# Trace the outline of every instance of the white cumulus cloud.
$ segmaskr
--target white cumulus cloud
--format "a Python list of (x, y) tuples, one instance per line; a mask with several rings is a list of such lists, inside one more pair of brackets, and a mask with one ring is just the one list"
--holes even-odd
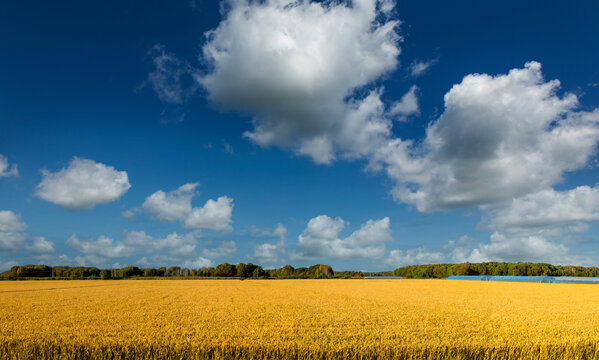
[(0, 213), (0, 251), (14, 251), (20, 248), (23, 244), (27, 236), (24, 232), (28, 225), (20, 220), (20, 215), (8, 210), (2, 210)]
[(207, 33), (208, 40), (203, 47), (203, 58), (211, 66), (211, 72), (197, 79), (208, 91), (210, 100), (222, 107), (254, 114), (254, 129), (244, 134), (261, 146), (277, 146), (294, 149), (298, 153), (310, 156), (318, 163), (330, 163), (339, 155), (352, 157), (363, 156), (379, 138), (388, 136), (390, 125), (384, 114), (379, 91), (374, 91), (364, 98), (351, 97), (355, 90), (371, 83), (397, 67), (400, 37), (395, 30), (400, 22), (388, 18), (392, 5), (389, 1), (361, 0), (350, 3), (331, 1), (320, 2), (268, 0), (264, 1), (232, 1), (227, 13), (217, 28)]
[(586, 222), (599, 220), (599, 187), (580, 186), (571, 190), (559, 191), (552, 189), (547, 189), (511, 200), (507, 205), (495, 207), (490, 220), (488, 226), (494, 229), (515, 233), (530, 232), (557, 227), (569, 226)]
[(422, 212), (491, 204), (545, 189), (561, 181), (563, 173), (583, 168), (594, 152), (599, 136), (599, 110), (589, 112), (577, 111), (578, 101), (574, 93), (558, 97), (559, 80), (544, 81), (539, 62), (528, 62), (523, 69), (514, 69), (505, 75), (492, 76), (485, 74), (468, 75), (445, 95), (445, 112), (428, 127), (425, 140), (419, 146), (410, 141), (392, 140), (379, 149), (374, 161), (383, 163), (389, 176), (398, 182), (393, 194), (398, 201), (415, 205)]
[(98, 204), (105, 204), (115, 201), (125, 194), (131, 186), (129, 182), (127, 172), (123, 171), (118, 171), (113, 167), (87, 159), (75, 157), (71, 161), (68, 167), (55, 172), (42, 170), (43, 178), (36, 190), (36, 195), (42, 199), (59, 205), (68, 210), (78, 210), (93, 207)]
[(25, 249), (37, 255), (54, 253), (55, 251), (54, 247), (54, 243), (45, 239), (44, 237), (36, 236), (31, 239), (31, 244), (25, 245)]
[(8, 210), (2, 210), (0, 213), (0, 232), (19, 232), (23, 231), (27, 228), (27, 224), (21, 221), (20, 215)]
[(215, 201), (211, 199), (208, 200), (203, 207), (193, 208), (190, 214), (185, 220), (185, 227), (189, 229), (202, 229), (219, 230), (223, 231), (232, 229), (231, 222), (232, 224), (233, 199), (226, 196), (221, 196)]
[(418, 103), (418, 87), (414, 84), (406, 94), (404, 94), (400, 100), (392, 104), (390, 109), (388, 113), (392, 117), (399, 121), (407, 121), (409, 116), (415, 115), (419, 115), (420, 111)]
[(326, 215), (321, 215), (310, 220), (305, 230), (298, 238), (298, 244), (292, 256), (293, 259), (300, 260), (313, 260), (321, 258), (347, 259), (352, 258), (379, 258), (383, 256), (386, 250), (385, 243), (391, 239), (390, 221), (388, 217), (378, 220), (369, 220), (349, 236), (343, 239), (339, 238), (339, 234), (346, 225), (346, 222), (340, 218), (332, 218)]
[(200, 183), (187, 183), (175, 190), (167, 193), (161, 190), (157, 191), (148, 197), (146, 199), (142, 205), (142, 207), (146, 212), (162, 221), (184, 221), (187, 216), (191, 213), (192, 209), (191, 203), (192, 199), (196, 194), (195, 190)]
[(255, 246), (253, 255), (259, 262), (264, 263), (272, 263), (281, 262), (285, 254), (285, 249), (286, 243), (282, 240), (276, 243), (263, 243)]
[(545, 262), (555, 264), (581, 264), (590, 261), (573, 255), (565, 245), (542, 237), (534, 236), (523, 236), (517, 237), (506, 236), (500, 233), (492, 233), (490, 243), (482, 244), (473, 249), (467, 260), (471, 262), (503, 261), (508, 262), (518, 262), (522, 261), (537, 262)]
[(494, 230), (489, 243), (480, 244), (467, 255), (462, 246), (455, 249), (462, 254), (462, 259), (474, 262), (483, 261), (540, 261), (558, 264), (590, 264), (591, 260), (572, 252), (565, 242), (576, 243), (576, 236), (589, 230), (589, 222), (599, 220), (599, 188), (586, 186), (580, 186), (571, 190), (557, 191), (553, 189), (545, 189), (489, 207), (485, 207), (486, 216), (481, 225)]
[(26, 234), (19, 232), (0, 232), (0, 251), (14, 251), (20, 248), (26, 239)]
[[(232, 225), (233, 199), (223, 195), (215, 200), (210, 199), (201, 207), (192, 207), (191, 201), (197, 194), (196, 189), (199, 183), (187, 183), (175, 190), (168, 192), (159, 190), (147, 197), (141, 207), (145, 212), (155, 217), (161, 221), (178, 221), (183, 223), (185, 228), (194, 230), (201, 229), (218, 230), (223, 231), (232, 230)], [(127, 215), (133, 216), (135, 211), (130, 209)]]
[(7, 158), (4, 156), (0, 154), (0, 178), (4, 177), (17, 176), (18, 176), (18, 168), (16, 164), (10, 165)]

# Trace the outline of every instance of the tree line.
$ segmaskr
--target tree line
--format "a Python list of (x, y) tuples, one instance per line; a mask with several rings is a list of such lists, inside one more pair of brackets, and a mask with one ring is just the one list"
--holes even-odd
[(178, 266), (154, 268), (142, 268), (131, 266), (122, 268), (102, 269), (95, 267), (80, 267), (35, 265), (13, 266), (10, 270), (0, 274), (0, 279), (8, 280), (38, 278), (43, 279), (119, 279), (142, 278), (204, 278), (277, 279), (309, 279), (332, 278), (362, 278), (367, 275), (372, 276), (387, 276), (392, 275), (407, 278), (446, 278), (453, 275), (532, 276), (556, 276), (599, 277), (599, 268), (595, 267), (571, 266), (563, 266), (540, 263), (521, 262), (517, 263), (496, 262), (474, 263), (417, 265), (401, 267), (393, 271), (375, 272), (349, 271), (334, 271), (331, 266), (319, 264), (308, 267), (301, 267), (295, 268), (289, 264), (277, 269), (265, 269), (258, 265), (250, 263), (229, 264), (225, 262), (215, 267), (204, 267), (196, 269), (183, 268)]
[(256, 279), (283, 278), (313, 279), (318, 278), (360, 278), (364, 276), (363, 272), (350, 271), (334, 272), (331, 266), (319, 264), (308, 267), (295, 268), (289, 264), (277, 269), (264, 269), (260, 266), (250, 263), (229, 264), (225, 262), (215, 267), (204, 267), (197, 269), (182, 268), (178, 266), (154, 268), (142, 268), (131, 266), (122, 268), (104, 269), (93, 267), (80, 267), (35, 265), (13, 266), (10, 270), (0, 274), (1, 279), (9, 280), (33, 278), (44, 279), (117, 279), (174, 277), (179, 278), (238, 278), (245, 279), (252, 278)]
[(517, 262), (519, 263), (493, 262), (486, 262), (484, 263), (437, 264), (405, 266), (394, 270), (393, 275), (408, 278), (446, 278), (453, 275), (480, 275), (503, 276), (563, 276), (586, 277), (599, 277), (599, 268), (595, 267), (571, 266), (562, 266), (543, 263)]

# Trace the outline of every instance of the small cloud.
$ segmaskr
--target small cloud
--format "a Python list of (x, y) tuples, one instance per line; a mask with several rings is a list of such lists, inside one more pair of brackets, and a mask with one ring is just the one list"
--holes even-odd
[(199, 256), (197, 259), (187, 261), (182, 265), (187, 268), (198, 269), (199, 269), (203, 267), (212, 267), (215, 265), (213, 261), (204, 257)]
[(43, 237), (33, 237), (30, 245), (25, 246), (27, 250), (32, 252), (35, 254), (47, 254), (55, 252), (54, 247), (54, 242), (48, 241)]
[(390, 221), (388, 217), (378, 220), (369, 220), (358, 229), (346, 238), (340, 238), (339, 234), (348, 223), (339, 217), (333, 218), (326, 215), (322, 215), (311, 219), (303, 233), (298, 238), (298, 244), (294, 253), (290, 256), (294, 260), (314, 260), (324, 258), (344, 259), (357, 258), (364, 258), (373, 259), (382, 258), (386, 252), (385, 243), (391, 240), (391, 234)]
[(15, 261), (9, 261), (7, 262), (0, 262), (0, 271), (2, 271), (9, 270), (11, 267), (16, 266), (19, 264)]
[(98, 256), (106, 258), (115, 258), (124, 257), (132, 254), (134, 249), (121, 242), (113, 242), (112, 239), (105, 236), (100, 236), (96, 239), (79, 239), (76, 235), (72, 235), (66, 242), (66, 245), (86, 255)]
[(210, 199), (201, 207), (192, 207), (191, 202), (193, 198), (197, 195), (196, 189), (200, 183), (187, 183), (175, 190), (168, 192), (159, 190), (147, 197), (141, 207), (146, 213), (156, 218), (160, 221), (172, 222), (177, 221), (182, 222), (187, 229), (197, 230), (202, 229), (226, 231), (232, 230), (232, 225), (233, 199), (223, 195), (215, 200)]
[(0, 178), (5, 177), (10, 177), (12, 176), (17, 177), (18, 175), (18, 169), (16, 163), (11, 166), (10, 166), (7, 158), (0, 154)]
[(141, 212), (141, 210), (138, 206), (137, 208), (129, 209), (122, 212), (122, 216), (130, 220), (132, 220), (135, 216)]
[(183, 104), (188, 102), (191, 97), (195, 94), (199, 87), (198, 82), (193, 78), (196, 76), (197, 70), (187, 63), (179, 59), (173, 54), (167, 52), (165, 46), (160, 44), (155, 44), (148, 52), (148, 56), (152, 58), (154, 68), (148, 75), (147, 82), (141, 85), (142, 88), (149, 83), (160, 100), (170, 104)]
[(387, 114), (399, 121), (403, 122), (407, 121), (409, 116), (415, 115), (419, 115), (420, 111), (418, 101), (418, 87), (415, 85), (413, 85), (406, 94), (404, 94), (400, 100), (392, 104), (391, 108)]
[(430, 67), (438, 61), (437, 59), (430, 59), (432, 60), (422, 61), (414, 60), (410, 66), (408, 68), (409, 74), (410, 72), (410, 76), (414, 77), (418, 77), (422, 75), (426, 72), (427, 72)]
[(180, 106), (166, 106), (161, 113), (161, 123), (164, 124), (176, 123), (180, 123), (185, 121), (186, 113), (182, 110)]
[(445, 261), (445, 254), (436, 251), (432, 251), (423, 247), (409, 249), (404, 251), (400, 250), (391, 250), (388, 257), (384, 261), (385, 264), (396, 267), (408, 266), (409, 265), (432, 264), (441, 263)]
[(237, 247), (235, 241), (223, 241), (220, 245), (215, 248), (209, 249), (204, 249), (201, 254), (208, 259), (212, 259), (224, 257), (229, 257), (237, 252)]
[(42, 199), (60, 206), (71, 211), (91, 208), (96, 205), (109, 203), (118, 199), (126, 193), (131, 186), (129, 182), (127, 172), (117, 170), (113, 167), (87, 159), (75, 157), (71, 161), (68, 167), (55, 172), (42, 170), (43, 178), (37, 187), (35, 195)]
[(235, 153), (232, 147), (229, 143), (225, 142), (223, 144), (223, 152), (229, 154), (234, 155), (232, 154), (236, 154)]
[(278, 237), (282, 240), (286, 239), (287, 231), (286, 227), (279, 223), (274, 229), (258, 228), (253, 225), (250, 226), (250, 236), (255, 237)]
[(8, 210), (2, 210), (0, 213), (0, 232), (21, 232), (26, 230), (28, 224), (21, 222), (20, 215)]
[(285, 248), (286, 244), (284, 240), (282, 240), (273, 244), (269, 243), (265, 243), (255, 246), (254, 251), (254, 258), (258, 261), (262, 263), (272, 263), (281, 262), (285, 253)]

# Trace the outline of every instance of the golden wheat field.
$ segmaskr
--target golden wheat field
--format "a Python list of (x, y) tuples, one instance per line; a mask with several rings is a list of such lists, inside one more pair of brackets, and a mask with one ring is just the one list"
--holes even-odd
[(469, 359), (596, 359), (599, 353), (599, 286), (570, 284), (505, 283), (435, 280), (164, 280), (96, 281), (32, 281), (0, 283), (0, 359), (57, 358), (98, 359), (280, 359), (439, 359), (446, 358)]

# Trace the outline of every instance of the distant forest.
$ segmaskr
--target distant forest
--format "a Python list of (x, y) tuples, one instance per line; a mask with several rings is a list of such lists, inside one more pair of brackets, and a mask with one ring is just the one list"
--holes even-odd
[(408, 278), (446, 278), (453, 275), (480, 275), (503, 276), (563, 276), (586, 277), (599, 277), (599, 268), (595, 267), (571, 266), (558, 266), (545, 263), (532, 263), (524, 262), (516, 263), (494, 262), (486, 262), (484, 263), (439, 264), (406, 266), (397, 269), (393, 271), (393, 275)]
[(556, 276), (599, 277), (599, 268), (595, 267), (569, 266), (559, 266), (543, 263), (521, 263), (487, 262), (483, 263), (440, 264), (405, 266), (392, 271), (379, 272), (341, 271), (335, 272), (331, 266), (319, 264), (308, 267), (295, 268), (289, 265), (276, 269), (264, 269), (260, 266), (250, 263), (240, 263), (236, 265), (227, 263), (223, 263), (215, 267), (203, 267), (199, 269), (182, 268), (177, 266), (156, 268), (140, 268), (133, 266), (116, 269), (101, 269), (94, 267), (79, 267), (35, 265), (15, 266), (8, 271), (0, 273), (0, 279), (5, 280), (30, 279), (120, 279), (143, 278), (203, 278), (274, 279), (309, 279), (332, 278), (362, 278), (366, 276), (400, 276), (406, 278), (422, 279), (427, 278), (446, 278), (452, 275), (535, 276)]
[[(94, 267), (79, 267), (35, 265), (15, 266), (8, 271), (0, 274), (0, 279), (8, 280), (23, 279), (117, 279), (144, 278), (161, 278), (165, 277), (176, 278), (240, 278), (244, 279), (251, 278), (258, 279), (281, 278), (362, 278), (366, 273), (353, 271), (334, 272), (331, 266), (320, 264), (308, 267), (295, 268), (289, 265), (284, 266), (278, 269), (264, 269), (260, 266), (249, 263), (240, 263), (236, 265), (223, 263), (215, 267), (203, 267), (199, 269), (182, 268), (178, 266), (155, 268), (140, 268), (133, 266), (116, 269), (101, 269)], [(391, 271), (383, 274), (391, 275)]]

